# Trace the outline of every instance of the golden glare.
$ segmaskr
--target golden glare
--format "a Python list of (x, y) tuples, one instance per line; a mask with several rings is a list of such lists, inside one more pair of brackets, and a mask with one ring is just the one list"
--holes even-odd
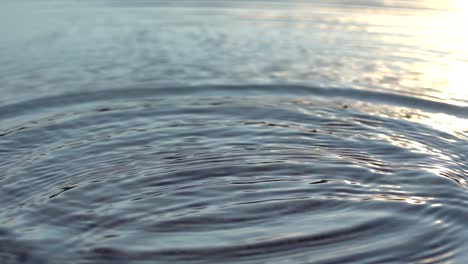
[(468, 87), (466, 82), (468, 71), (468, 1), (464, 0), (454, 0), (447, 4), (448, 12), (441, 12), (427, 13), (425, 17), (425, 22), (422, 22), (425, 34), (419, 34), (415, 31), (417, 45), (421, 46), (428, 50), (440, 51), (440, 53), (426, 54), (429, 56), (428, 61), (421, 63), (416, 63), (414, 66), (420, 74), (417, 79), (421, 82), (415, 86), (425, 87), (437, 90), (437, 93), (431, 94), (451, 103), (464, 106), (468, 106)]
[(468, 13), (468, 1), (464, 0), (456, 0), (454, 3), (454, 5), (455, 9), (459, 11), (459, 12), (463, 12)]
[(468, 85), (466, 80), (468, 72), (468, 62), (454, 61), (448, 66), (447, 77), (446, 75), (447, 81), (447, 88), (446, 93), (448, 93), (449, 97), (461, 98), (468, 99)]

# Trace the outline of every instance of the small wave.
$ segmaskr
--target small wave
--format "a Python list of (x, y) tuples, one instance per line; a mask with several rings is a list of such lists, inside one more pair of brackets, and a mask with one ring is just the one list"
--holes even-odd
[[(153, 100), (163, 100), (169, 97), (180, 96), (214, 97), (251, 96), (283, 96), (309, 98), (319, 97), (330, 98), (346, 98), (373, 103), (381, 103), (418, 109), (425, 111), (445, 113), (451, 115), (463, 118), (468, 118), (468, 107), (460, 106), (403, 95), (391, 93), (343, 88), (316, 87), (292, 85), (246, 85), (242, 86), (230, 85), (224, 85), (222, 86), (198, 86), (155, 88), (138, 88), (111, 90), (102, 90), (97, 92), (79, 93), (68, 93), (63, 95), (51, 96), (29, 100), (17, 103), (4, 105), (0, 107), (0, 118), (14, 117), (23, 113), (39, 111), (43, 109), (98, 102), (100, 101), (109, 102), (116, 100), (143, 98), (150, 98)], [(108, 110), (105, 105), (97, 109), (97, 111), (103, 111)], [(40, 106), (39, 110), (36, 106)]]

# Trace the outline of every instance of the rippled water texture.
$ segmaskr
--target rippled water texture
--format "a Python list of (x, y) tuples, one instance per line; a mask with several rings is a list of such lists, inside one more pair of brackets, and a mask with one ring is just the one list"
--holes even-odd
[(468, 5), (462, 1), (334, 1), (265, 1), (103, 1), (51, 2), (5, 1), (0, 4), (0, 236), (0, 263), (401, 263), (468, 263), (468, 161), (468, 33)]

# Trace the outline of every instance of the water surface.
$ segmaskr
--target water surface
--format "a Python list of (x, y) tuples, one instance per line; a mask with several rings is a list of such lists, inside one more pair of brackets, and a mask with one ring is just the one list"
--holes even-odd
[(467, 263), (467, 253), (468, 97), (465, 76), (468, 70), (467, 6), (460, 1), (333, 1), (130, 1), (20, 1), (3, 1), (0, 10), (0, 85), (0, 263), (221, 263)]

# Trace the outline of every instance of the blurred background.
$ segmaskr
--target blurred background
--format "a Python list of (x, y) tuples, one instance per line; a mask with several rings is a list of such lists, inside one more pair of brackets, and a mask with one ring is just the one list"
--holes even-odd
[(334, 86), (387, 91), (418, 96), (465, 106), (468, 104), (465, 75), (468, 71), (468, 4), (461, 0), (411, 0), (255, 1), (43, 1), (3, 1), (1, 11), (0, 77), (5, 91), (0, 100), (20, 100), (30, 93), (47, 92), (60, 93), (63, 89), (86, 90), (98, 87), (146, 85), (189, 84), (302, 83), (313, 85)]

